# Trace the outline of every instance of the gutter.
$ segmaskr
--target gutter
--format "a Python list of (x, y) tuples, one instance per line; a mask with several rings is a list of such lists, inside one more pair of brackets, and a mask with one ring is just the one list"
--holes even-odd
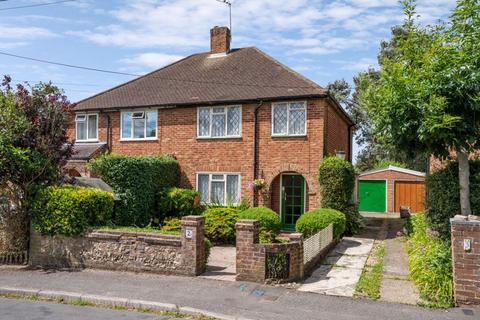
[[(258, 147), (258, 140), (257, 142), (258, 136), (258, 112), (260, 108), (263, 104), (263, 100), (260, 100), (255, 108), (254, 112), (253, 123), (254, 128), (253, 133), (253, 179), (254, 181), (257, 177), (258, 171), (257, 169), (258, 161), (257, 151)], [(258, 201), (257, 201), (255, 192), (254, 194), (253, 192), (253, 205), (256, 206)]]

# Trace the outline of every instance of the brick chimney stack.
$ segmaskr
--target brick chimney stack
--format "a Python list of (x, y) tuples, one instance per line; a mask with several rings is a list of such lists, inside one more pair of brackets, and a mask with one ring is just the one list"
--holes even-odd
[(210, 30), (211, 42), (211, 53), (213, 54), (224, 53), (228, 53), (230, 50), (231, 35), (230, 31), (228, 27), (220, 27), (216, 26)]

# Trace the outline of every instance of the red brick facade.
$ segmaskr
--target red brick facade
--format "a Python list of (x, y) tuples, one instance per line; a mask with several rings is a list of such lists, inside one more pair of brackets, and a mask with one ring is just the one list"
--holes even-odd
[[(242, 104), (242, 138), (211, 139), (197, 138), (197, 107), (158, 108), (157, 139), (149, 141), (120, 141), (120, 111), (99, 113), (99, 141), (109, 141), (111, 152), (116, 154), (139, 155), (174, 154), (180, 164), (182, 172), (181, 184), (185, 187), (196, 188), (196, 173), (201, 172), (226, 172), (239, 173), (241, 177), (241, 197), (252, 198), (252, 192), (248, 186), (253, 180), (254, 111), (258, 104)], [(307, 100), (307, 135), (299, 137), (272, 137), (271, 112), (271, 103), (265, 101), (258, 111), (257, 155), (258, 159), (258, 178), (266, 179), (267, 188), (258, 199), (259, 203), (272, 207), (278, 211), (279, 183), (278, 178), (281, 173), (294, 172), (304, 175), (307, 186), (305, 211), (317, 207), (320, 200), (317, 177), (318, 166), (323, 157), (328, 145), (328, 153), (332, 154), (340, 150), (345, 151), (349, 160), (351, 156), (347, 118), (339, 113), (328, 99)], [(75, 136), (75, 125), (73, 119), (68, 133), (73, 140)], [(107, 139), (107, 117), (110, 117), (111, 137)], [(329, 132), (327, 144), (325, 146), (325, 132)], [(325, 121), (327, 113), (329, 121)]]
[(391, 213), (395, 211), (395, 181), (412, 181), (425, 182), (425, 176), (419, 176), (401, 172), (392, 170), (385, 170), (387, 171), (376, 172), (369, 174), (362, 174), (359, 178), (359, 180), (387, 180), (387, 211)]

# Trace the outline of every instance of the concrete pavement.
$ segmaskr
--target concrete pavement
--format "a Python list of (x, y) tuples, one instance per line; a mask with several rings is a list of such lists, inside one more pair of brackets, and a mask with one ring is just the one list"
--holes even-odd
[(0, 298), (0, 320), (68, 320), (132, 320), (173, 320), (178, 318), (151, 315), (143, 313), (96, 308), (92, 307), (58, 304), (49, 302), (7, 299)]
[(369, 319), (410, 320), (434, 319), (439, 320), (464, 320), (479, 319), (480, 311), (476, 310), (465, 312), (461, 309), (439, 310), (426, 309), (419, 307), (322, 295), (300, 292), (279, 287), (265, 286), (252, 283), (219, 281), (196, 278), (91, 270), (73, 271), (48, 271), (9, 269), (0, 269), (0, 287), (5, 287), (65, 291), (108, 297), (121, 297), (127, 299), (140, 299), (186, 306), (232, 316), (232, 319), (239, 318), (274, 320), (308, 319), (365, 320)]

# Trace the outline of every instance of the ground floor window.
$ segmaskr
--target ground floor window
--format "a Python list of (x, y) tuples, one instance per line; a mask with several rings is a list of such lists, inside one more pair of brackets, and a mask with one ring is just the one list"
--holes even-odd
[(226, 205), (230, 204), (235, 205), (239, 203), (240, 195), (240, 175), (232, 173), (197, 173), (197, 189), (201, 196), (201, 200), (205, 203)]

